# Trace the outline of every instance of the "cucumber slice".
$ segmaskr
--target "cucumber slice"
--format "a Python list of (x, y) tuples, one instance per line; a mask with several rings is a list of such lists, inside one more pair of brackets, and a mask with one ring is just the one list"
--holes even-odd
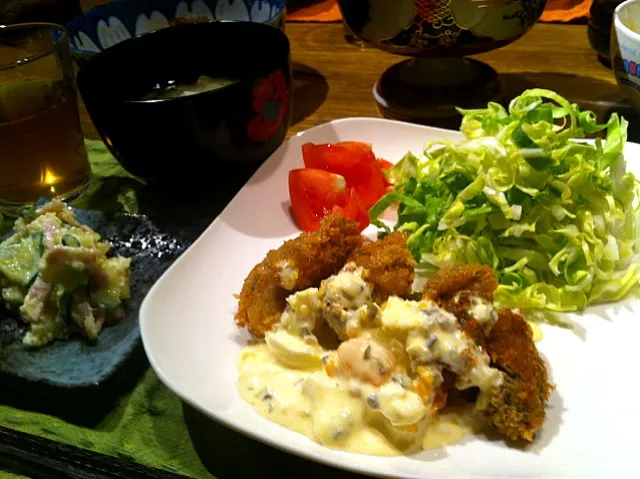
[(112, 309), (116, 308), (121, 305), (122, 302), (118, 295), (112, 290), (108, 289), (100, 289), (92, 288), (90, 292), (90, 298), (96, 305), (101, 306), (107, 309)]
[(44, 247), (43, 238), (44, 236), (42, 232), (35, 232), (30, 235), (30, 236), (34, 244), (34, 245), (38, 252), (41, 257), (44, 252)]
[(0, 272), (11, 281), (24, 286), (28, 286), (35, 278), (38, 274), (39, 270), (39, 263), (43, 250), (42, 240), (43, 236), (42, 233), (34, 233), (29, 236), (16, 243), (5, 244), (0, 247)]
[(65, 234), (62, 238), (62, 243), (64, 246), (73, 247), (80, 247), (81, 245), (78, 239), (74, 236), (69, 234)]

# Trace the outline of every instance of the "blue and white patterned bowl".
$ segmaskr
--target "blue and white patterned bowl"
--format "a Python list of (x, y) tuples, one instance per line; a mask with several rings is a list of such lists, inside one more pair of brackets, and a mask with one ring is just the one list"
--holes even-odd
[(173, 22), (183, 20), (206, 19), (210, 21), (223, 20), (250, 21), (269, 24), (280, 29), (284, 29), (285, 0), (115, 0), (110, 3), (93, 9), (69, 22), (66, 26), (70, 33), (72, 54), (81, 64), (91, 56), (124, 40), (170, 26)]
[(621, 91), (625, 96), (636, 108), (640, 108), (640, 0), (627, 0), (619, 5), (614, 11), (611, 31), (610, 46), (610, 56), (612, 68)]

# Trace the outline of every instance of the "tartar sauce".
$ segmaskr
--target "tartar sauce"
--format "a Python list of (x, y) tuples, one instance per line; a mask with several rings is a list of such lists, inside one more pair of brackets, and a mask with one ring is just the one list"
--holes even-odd
[[(491, 367), (487, 354), (465, 335), (457, 325), (457, 319), (429, 300), (411, 301), (392, 296), (381, 306), (371, 300), (371, 289), (363, 280), (363, 270), (348, 264), (340, 273), (325, 280), (319, 288), (311, 288), (290, 295), (278, 326), (264, 337), (266, 342), (245, 347), (240, 355), (238, 389), (243, 399), (261, 415), (285, 427), (303, 434), (320, 444), (329, 448), (372, 455), (389, 456), (442, 447), (457, 441), (477, 428), (486, 399), (502, 382), (502, 372)], [(460, 390), (475, 386), (479, 391), (478, 400), (464, 409), (446, 410), (437, 400), (445, 368), (456, 375), (455, 387)], [(315, 334), (318, 324), (328, 324), (342, 341), (337, 350), (323, 349)], [(470, 312), (489, 328), (493, 326), (496, 314), (491, 305), (477, 299)]]

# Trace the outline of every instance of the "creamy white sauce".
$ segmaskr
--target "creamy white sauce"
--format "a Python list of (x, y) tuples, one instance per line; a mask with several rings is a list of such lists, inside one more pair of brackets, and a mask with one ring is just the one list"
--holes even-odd
[[(380, 308), (372, 302), (370, 288), (362, 278), (362, 269), (348, 264), (342, 272), (325, 280), (319, 289), (312, 288), (290, 295), (278, 327), (266, 335), (264, 343), (245, 347), (240, 358), (238, 388), (241, 395), (259, 414), (285, 427), (303, 434), (329, 448), (374, 455), (389, 456), (436, 448), (456, 442), (473, 431), (479, 423), (486, 398), (502, 382), (502, 373), (490, 367), (488, 356), (460, 330), (455, 317), (429, 301), (410, 301), (391, 296)], [(478, 386), (480, 392), (477, 403), (462, 411), (437, 411), (435, 400), (443, 379), (442, 372), (444, 366), (458, 375), (457, 389)], [(328, 324), (343, 341), (336, 350), (325, 350), (314, 334), (322, 324)], [(473, 314), (491, 321), (492, 309), (479, 304)]]
[(490, 357), (459, 329), (456, 318), (451, 314), (443, 310), (430, 301), (408, 301), (391, 297), (382, 308), (382, 324), (384, 329), (398, 333), (406, 332), (406, 350), (412, 362), (413, 367), (431, 387), (439, 385), (442, 380), (442, 365), (446, 365), (451, 371), (457, 374), (456, 388), (461, 389), (477, 386), (480, 390), (479, 400), (481, 404), (485, 402), (493, 389), (502, 383), (502, 373), (498, 370), (490, 367)]
[(293, 370), (285, 367), (277, 362), (265, 344), (247, 346), (242, 353), (239, 366), (240, 370), (238, 389), (242, 397), (261, 415), (289, 429), (296, 431), (329, 448), (374, 455), (387, 456), (403, 454), (392, 442), (393, 437), (387, 438), (383, 431), (367, 423), (364, 404), (359, 396), (352, 395), (348, 384), (341, 380), (330, 378), (321, 368), (302, 370)]
[(286, 262), (281, 265), (280, 272), (280, 278), (281, 286), (286, 289), (289, 290), (293, 289), (297, 280), (298, 276), (298, 271)]
[(348, 263), (340, 273), (332, 276), (323, 281), (320, 287), (319, 293), (322, 312), (322, 317), (331, 327), (342, 340), (355, 337), (365, 328), (371, 326), (378, 314), (378, 309), (372, 300), (372, 289), (363, 279), (363, 268), (359, 267), (352, 263)]
[(533, 336), (532, 338), (534, 342), (538, 342), (542, 339), (543, 335), (542, 330), (541, 330), (539, 325), (536, 323), (532, 321), (527, 321), (528, 325), (530, 326), (532, 330)]
[(499, 318), (498, 312), (494, 309), (493, 304), (479, 297), (472, 297), (469, 312), (471, 316), (475, 318), (477, 322), (484, 330), (485, 334), (488, 334)]
[(483, 421), (472, 406), (464, 408), (459, 408), (450, 412), (445, 412), (438, 415), (432, 424), (426, 429), (422, 445), (423, 450), (428, 450), (440, 448), (459, 442), (466, 437), (480, 431), (483, 426)]
[[(440, 448), (457, 442), (476, 431), (478, 420), (470, 407), (466, 413), (446, 414), (421, 421), (415, 430), (391, 426), (388, 420), (369, 408), (353, 390), (353, 385), (343, 379), (330, 378), (322, 367), (305, 369), (292, 369), (282, 365), (274, 357), (265, 343), (245, 347), (240, 358), (238, 388), (242, 398), (264, 417), (291, 430), (301, 433), (325, 447), (350, 452), (382, 456), (394, 456), (422, 450)], [(381, 394), (382, 401), (393, 402), (394, 394)]]

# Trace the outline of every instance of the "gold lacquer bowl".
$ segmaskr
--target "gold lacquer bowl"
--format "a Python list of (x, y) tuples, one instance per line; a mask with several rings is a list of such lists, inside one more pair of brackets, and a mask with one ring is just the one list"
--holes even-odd
[(383, 114), (392, 118), (431, 124), (435, 118), (444, 118), (455, 114), (454, 105), (469, 107), (480, 106), (490, 100), (500, 100), (501, 90), (498, 74), (486, 64), (465, 58), (465, 55), (476, 54), (505, 46), (526, 33), (538, 20), (544, 9), (547, 0), (338, 0), (345, 23), (356, 36), (382, 50), (413, 58), (393, 66), (382, 75), (374, 89), (374, 95)]

